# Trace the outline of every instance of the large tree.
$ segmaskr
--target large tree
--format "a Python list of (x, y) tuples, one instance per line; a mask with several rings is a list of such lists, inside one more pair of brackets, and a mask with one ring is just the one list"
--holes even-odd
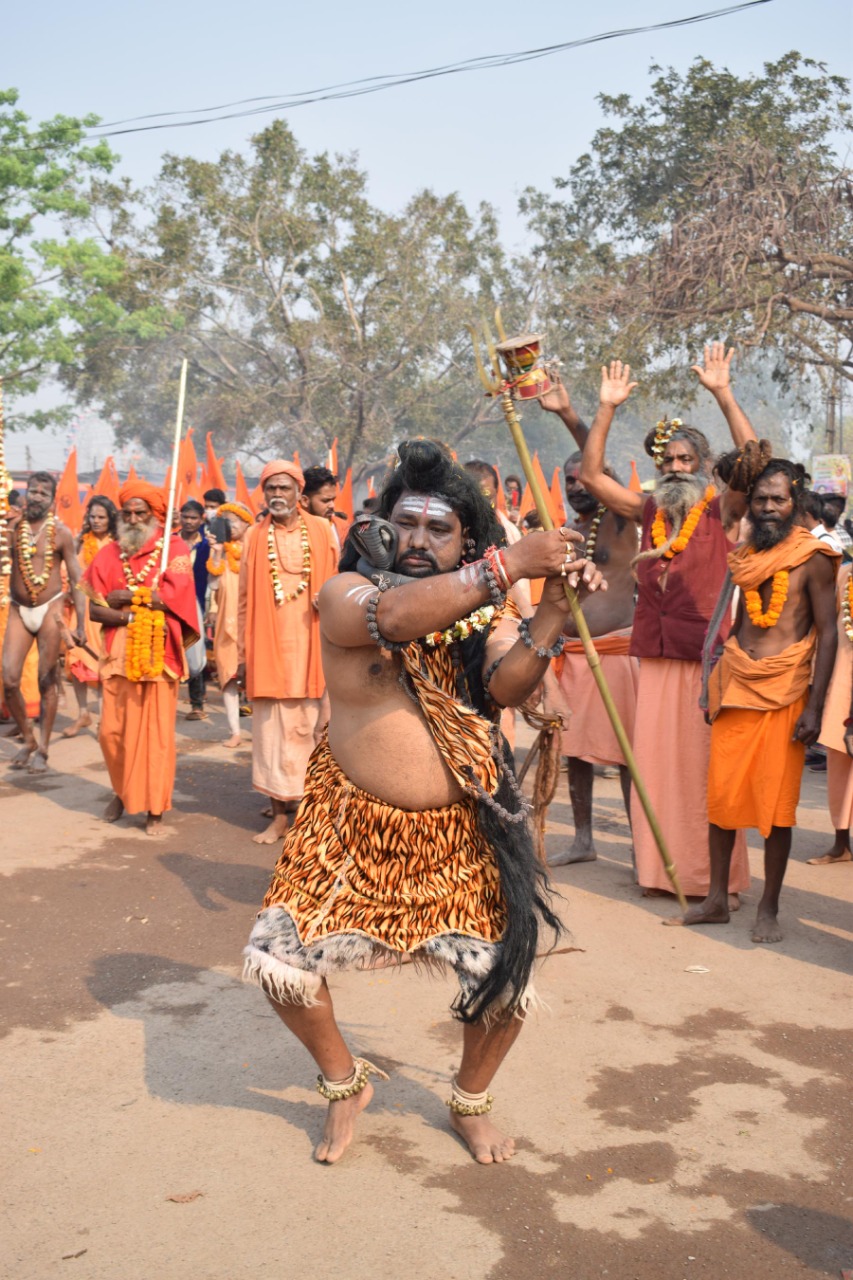
[[(107, 293), (127, 318), (123, 329), (108, 321), (91, 329), (83, 366), (66, 374), (79, 397), (116, 415), (120, 433), (156, 450), (173, 412), (176, 365), (181, 353), (190, 359), (189, 413), (200, 430), (213, 430), (218, 447), (262, 457), (279, 448), (317, 458), (337, 436), (344, 464), (381, 457), (393, 441), (408, 434), (438, 434), (453, 441), (473, 429), (487, 413), (473, 373), (465, 324), (504, 282), (506, 271), (493, 214), (485, 205), (472, 217), (457, 196), (417, 193), (399, 216), (381, 212), (368, 201), (366, 177), (352, 157), (306, 156), (283, 121), (276, 121), (253, 139), (249, 153), (225, 152), (216, 163), (168, 155), (153, 189), (136, 195), (125, 186), (101, 184), (95, 209), (102, 233), (126, 265)], [(149, 327), (128, 336), (127, 324), (136, 313), (148, 317)]]
[[(59, 115), (34, 127), (18, 106), (17, 90), (0, 90), (0, 371), (9, 402), (38, 389), (46, 376), (77, 361), (83, 336), (92, 324), (103, 320), (103, 304), (97, 289), (115, 275), (116, 264), (107, 246), (90, 236), (76, 237), (69, 227), (89, 214), (86, 193), (94, 176), (108, 173), (116, 159), (104, 141), (88, 144), (85, 132), (99, 121), (94, 115), (78, 119)], [(84, 295), (74, 299), (64, 285), (74, 279), (87, 281)], [(42, 425), (59, 415), (43, 411), (28, 414), (27, 421)], [(23, 421), (12, 414), (6, 420), (13, 426)]]
[(740, 78), (697, 58), (685, 74), (653, 67), (652, 91), (644, 101), (601, 95), (600, 104), (615, 123), (597, 131), (588, 150), (556, 184), (558, 195), (527, 191), (522, 204), (537, 238), (536, 253), (550, 280), (548, 304), (552, 323), (561, 326), (562, 349), (587, 375), (614, 350), (644, 370), (646, 386), (659, 392), (690, 391), (689, 365), (704, 341), (721, 336), (747, 347), (763, 346), (772, 356), (779, 379), (819, 367), (853, 378), (853, 187), (834, 150), (839, 131), (851, 123), (846, 81), (793, 52), (752, 77)]

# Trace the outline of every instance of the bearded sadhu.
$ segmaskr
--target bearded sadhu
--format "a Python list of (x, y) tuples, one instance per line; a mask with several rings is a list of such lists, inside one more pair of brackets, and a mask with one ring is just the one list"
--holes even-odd
[[(641, 527), (641, 548), (635, 564), (639, 590), (629, 653), (640, 660), (633, 746), (646, 787), (686, 895), (704, 897), (710, 887), (707, 794), (710, 730), (700, 706), (703, 641), (727, 571), (727, 556), (738, 537), (739, 526), (748, 506), (745, 494), (728, 489), (718, 495), (711, 483), (711, 450), (703, 433), (677, 420), (660, 422), (646, 437), (645, 446), (661, 475), (653, 494), (634, 492), (606, 474), (605, 449), (615, 410), (638, 384), (630, 379), (630, 366), (614, 361), (602, 371), (599, 407), (583, 451), (579, 480), (592, 495), (614, 513), (635, 520)], [(717, 342), (705, 348), (703, 364), (692, 366), (702, 385), (715, 397), (738, 447), (756, 439), (754, 429), (732, 394), (729, 371), (733, 352)], [(647, 896), (671, 889), (645, 813), (634, 791), (631, 813), (638, 882)], [(729, 891), (733, 896), (749, 887), (749, 872), (745, 836), (739, 832), (734, 846)]]
[(117, 540), (102, 548), (85, 573), (82, 585), (90, 600), (90, 617), (103, 626), (102, 709), (99, 739), (115, 795), (103, 817), (113, 823), (124, 813), (146, 812), (146, 833), (160, 835), (162, 814), (170, 808), (176, 768), (175, 729), (179, 684), (184, 672), (184, 649), (198, 639), (196, 598), (188, 548), (179, 536), (170, 536), (166, 571), (160, 572), (167, 507), (161, 490), (139, 479), (121, 488)]

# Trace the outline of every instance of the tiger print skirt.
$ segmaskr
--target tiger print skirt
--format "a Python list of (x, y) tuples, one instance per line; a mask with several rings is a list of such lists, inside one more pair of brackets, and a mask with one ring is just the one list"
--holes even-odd
[(305, 793), (281, 854), (245, 953), (244, 979), (255, 982), (279, 1002), (313, 1004), (323, 977), (343, 969), (368, 968), (385, 961), (409, 957), (427, 964), (448, 965), (455, 970), (465, 993), (475, 989), (494, 964), (507, 918), (494, 854), (479, 829), (476, 801), (469, 797), (439, 809), (411, 811), (394, 808), (352, 784), (335, 763), (325, 737), (315, 750), (308, 767)]

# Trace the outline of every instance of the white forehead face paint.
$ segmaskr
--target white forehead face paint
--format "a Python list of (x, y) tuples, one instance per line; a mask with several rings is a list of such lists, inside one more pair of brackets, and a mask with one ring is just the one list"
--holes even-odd
[(345, 599), (354, 601), (359, 607), (365, 606), (368, 601), (376, 592), (376, 588), (372, 585), (368, 586), (361, 585), (350, 588), (345, 594)]
[(453, 514), (453, 508), (441, 498), (426, 496), (418, 496), (409, 494), (401, 498), (395, 509), (401, 514), (421, 516), (431, 519), (441, 519)]

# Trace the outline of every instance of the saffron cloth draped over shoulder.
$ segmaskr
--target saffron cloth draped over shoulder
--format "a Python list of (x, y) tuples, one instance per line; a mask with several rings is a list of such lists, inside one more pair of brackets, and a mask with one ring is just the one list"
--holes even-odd
[[(159, 577), (156, 588), (167, 609), (164, 673), (172, 679), (180, 679), (183, 672), (183, 650), (198, 639), (198, 618), (193, 576), (187, 547), (181, 538), (173, 535), (169, 545), (169, 560), (165, 572)], [(118, 542), (111, 542), (99, 552), (83, 576), (80, 586), (93, 603), (106, 606), (106, 597), (113, 591), (127, 589), (128, 582)], [(129, 556), (127, 562), (133, 578), (143, 572), (160, 536), (159, 530), (137, 553)], [(108, 660), (120, 657), (118, 649), (123, 647), (126, 628), (105, 625), (103, 631), (105, 648)]]

